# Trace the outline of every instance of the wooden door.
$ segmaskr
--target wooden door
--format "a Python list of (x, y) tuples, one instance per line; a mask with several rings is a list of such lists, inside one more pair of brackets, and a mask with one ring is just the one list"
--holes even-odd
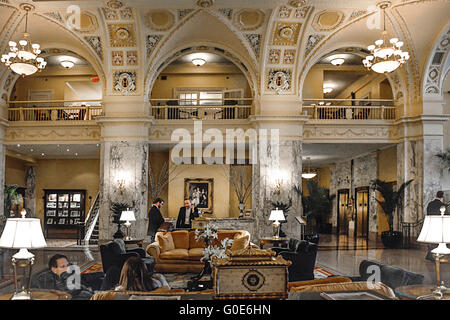
[(355, 236), (357, 237), (364, 238), (368, 238), (368, 226), (369, 204), (369, 188), (367, 187), (355, 188), (356, 198), (356, 213)]
[(348, 220), (347, 216), (349, 197), (349, 189), (340, 189), (339, 191), (338, 189), (337, 214), (337, 232), (340, 236), (342, 234), (347, 235), (348, 233)]

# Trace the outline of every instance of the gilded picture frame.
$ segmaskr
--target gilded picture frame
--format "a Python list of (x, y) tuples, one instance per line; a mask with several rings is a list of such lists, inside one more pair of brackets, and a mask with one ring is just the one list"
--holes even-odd
[(184, 198), (190, 198), (193, 205), (197, 207), (200, 210), (206, 213), (213, 213), (214, 179), (194, 178), (185, 178), (184, 183)]

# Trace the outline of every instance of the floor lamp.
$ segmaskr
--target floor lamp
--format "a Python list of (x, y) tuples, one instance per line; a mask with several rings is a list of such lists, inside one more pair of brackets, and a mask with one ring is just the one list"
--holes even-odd
[(450, 215), (444, 215), (445, 210), (445, 206), (440, 207), (440, 215), (428, 215), (425, 217), (422, 229), (417, 241), (427, 243), (438, 244), (438, 247), (430, 251), (435, 256), (437, 285), (432, 294), (430, 294), (418, 297), (418, 299), (430, 299), (428, 298), (442, 299), (445, 293), (450, 293), (450, 289), (445, 287), (443, 282), (440, 277), (440, 259), (444, 256), (450, 254), (450, 250), (446, 244), (450, 242)]
[[(29, 300), (32, 298), (30, 288), (31, 283), (32, 267), (35, 255), (27, 250), (47, 247), (46, 242), (41, 229), (40, 219), (32, 218), (25, 218), (26, 210), (21, 211), (22, 218), (11, 218), (7, 219), (5, 227), (0, 240), (0, 247), (20, 250), (12, 256), (12, 262), (14, 269), (14, 274), (15, 292), (11, 299), (12, 300)], [(23, 285), (20, 292), (17, 285), (18, 280), (17, 267), (21, 267), (24, 268), (24, 272)], [(29, 268), (28, 282), (26, 284), (26, 268)]]
[(120, 216), (120, 221), (126, 221), (124, 225), (126, 226), (127, 230), (127, 235), (125, 239), (126, 240), (131, 240), (130, 233), (130, 229), (131, 225), (130, 221), (136, 221), (134, 213), (134, 211), (130, 211), (128, 210), (126, 211), (122, 211), (121, 218)]

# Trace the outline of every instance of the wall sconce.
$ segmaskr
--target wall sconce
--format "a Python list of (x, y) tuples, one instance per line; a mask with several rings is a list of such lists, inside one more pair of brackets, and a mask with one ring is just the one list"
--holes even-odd
[(275, 180), (275, 189), (274, 193), (278, 195), (280, 194), (281, 190), (281, 186), (283, 183), (283, 179), (281, 178), (279, 178)]
[(125, 179), (118, 179), (117, 181), (119, 190), (121, 195), (123, 195), (123, 194), (125, 187)]

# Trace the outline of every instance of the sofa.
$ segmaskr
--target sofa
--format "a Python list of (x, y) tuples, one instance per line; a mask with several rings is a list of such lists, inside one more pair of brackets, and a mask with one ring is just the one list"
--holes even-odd
[(400, 268), (380, 263), (376, 261), (368, 260), (363, 260), (360, 264), (359, 268), (360, 276), (358, 277), (352, 277), (352, 281), (367, 281), (370, 277), (370, 280), (374, 280), (375, 270), (380, 270), (380, 276), (379, 281), (386, 285), (395, 290), (397, 288), (401, 286), (422, 284), (424, 280), (424, 276), (420, 274), (404, 270)]
[[(203, 257), (203, 252), (205, 245), (203, 240), (197, 241), (195, 238), (195, 231), (181, 230), (170, 232), (174, 247), (167, 250), (165, 242), (168, 232), (157, 232), (155, 236), (155, 242), (148, 245), (146, 249), (147, 253), (155, 259), (155, 272), (174, 272), (185, 273), (190, 272), (194, 273), (202, 271), (205, 262), (199, 260)], [(218, 245), (223, 239), (227, 238), (236, 240), (239, 238), (240, 240), (234, 243), (231, 249), (238, 249), (237, 244), (241, 248), (248, 246), (250, 242), (250, 235), (248, 231), (244, 230), (218, 230), (218, 239), (214, 239), (213, 245)]]
[(310, 280), (314, 280), (314, 268), (316, 260), (318, 245), (307, 241), (293, 238), (290, 238), (288, 245), (288, 248), (282, 248), (274, 247), (270, 249), (274, 251), (283, 258), (292, 262), (288, 269), (289, 282)]

